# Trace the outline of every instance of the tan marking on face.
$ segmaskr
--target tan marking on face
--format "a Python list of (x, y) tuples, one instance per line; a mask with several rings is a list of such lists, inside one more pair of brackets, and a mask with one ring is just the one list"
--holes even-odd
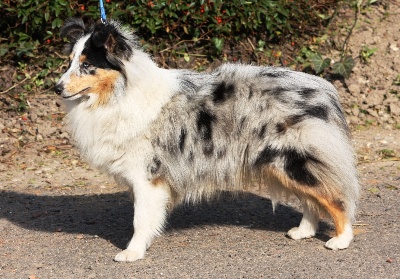
[(156, 178), (155, 178), (151, 180), (151, 184), (154, 186), (158, 186), (165, 185), (165, 180), (160, 177)]
[(336, 235), (341, 235), (344, 231), (345, 225), (349, 223), (349, 221), (346, 215), (344, 206), (339, 194), (333, 193), (327, 194), (325, 190), (327, 186), (315, 186), (311, 187), (306, 185), (303, 185), (295, 181), (290, 178), (284, 173), (272, 167), (266, 167), (265, 170), (265, 174), (268, 181), (274, 181), (278, 182), (287, 189), (291, 192), (303, 197), (307, 198), (311, 198), (324, 208), (328, 214), (332, 217), (335, 227)]
[[(80, 92), (83, 94), (93, 93), (98, 95), (98, 99), (93, 106), (102, 106), (106, 105), (109, 101), (113, 93), (114, 85), (121, 74), (117, 71), (114, 70), (96, 69), (96, 73), (79, 76), (73, 74), (70, 76), (70, 80), (66, 87), (67, 92), (70, 92), (71, 96)], [(88, 91), (84, 89), (89, 88)]]
[(69, 56), (69, 61), (72, 61), (75, 54), (76, 53), (71, 53)]
[(80, 63), (81, 63), (87, 60), (86, 56), (85, 55), (81, 55), (79, 58)]

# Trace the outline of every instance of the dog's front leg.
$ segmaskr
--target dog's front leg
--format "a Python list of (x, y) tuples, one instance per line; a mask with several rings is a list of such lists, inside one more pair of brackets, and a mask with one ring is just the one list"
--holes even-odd
[(144, 258), (146, 250), (151, 244), (154, 238), (162, 232), (165, 222), (167, 214), (167, 207), (170, 200), (170, 191), (167, 185), (159, 180), (155, 181), (142, 180), (133, 183), (134, 217), (133, 225), (134, 227), (134, 234), (126, 249), (122, 251), (115, 256), (115, 261), (124, 262), (132, 262), (136, 260)]

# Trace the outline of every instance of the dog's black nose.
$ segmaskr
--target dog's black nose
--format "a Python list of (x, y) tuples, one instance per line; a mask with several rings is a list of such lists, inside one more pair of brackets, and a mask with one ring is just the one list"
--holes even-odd
[(64, 87), (63, 83), (60, 83), (58, 84), (54, 87), (55, 93), (59, 95), (63, 92), (64, 88)]

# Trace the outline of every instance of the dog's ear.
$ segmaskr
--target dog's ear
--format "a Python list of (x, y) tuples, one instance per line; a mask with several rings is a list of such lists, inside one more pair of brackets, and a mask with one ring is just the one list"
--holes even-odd
[(86, 29), (85, 25), (82, 19), (78, 18), (68, 18), (64, 23), (60, 31), (60, 36), (63, 38), (68, 38), (66, 39), (70, 42), (66, 44), (66, 45), (64, 49), (64, 53), (69, 54), (72, 52), (74, 46), (78, 39), (82, 37), (85, 33)]
[(60, 36), (63, 38), (67, 38), (70, 43), (73, 44), (81, 37), (82, 37), (85, 32), (85, 25), (82, 19), (78, 18), (70, 18), (65, 21), (65, 22), (62, 28), (61, 29)]
[(126, 35), (120, 26), (118, 22), (110, 22), (105, 24), (100, 23), (95, 26), (93, 33), (91, 37), (93, 44), (97, 47), (103, 47), (106, 51), (108, 55), (120, 59), (127, 59), (131, 56), (132, 52), (132, 42), (130, 42)]

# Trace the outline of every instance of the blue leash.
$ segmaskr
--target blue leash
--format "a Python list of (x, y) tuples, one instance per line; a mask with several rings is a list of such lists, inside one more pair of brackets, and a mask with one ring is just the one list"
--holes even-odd
[(101, 21), (104, 25), (105, 24), (107, 23), (105, 10), (103, 2), (103, 0), (99, 0), (100, 4), (100, 7)]

